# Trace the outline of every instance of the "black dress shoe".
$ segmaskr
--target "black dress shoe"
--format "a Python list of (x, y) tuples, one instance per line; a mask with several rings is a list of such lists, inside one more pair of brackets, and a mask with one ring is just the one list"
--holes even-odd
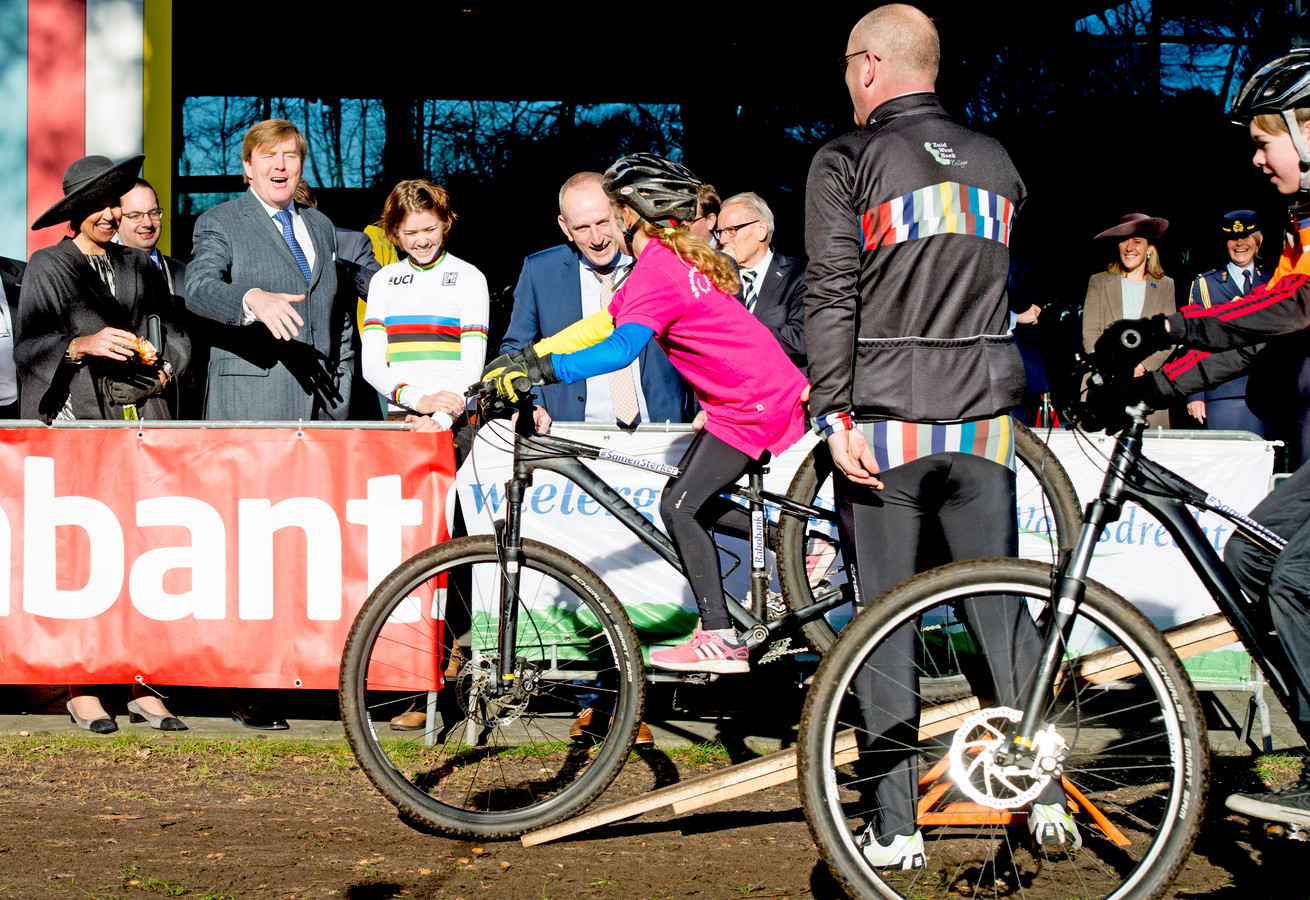
[(259, 730), (288, 730), (289, 726), (286, 720), (259, 706), (251, 706), (234, 709), (232, 715), (234, 720), (239, 722), (248, 728)]

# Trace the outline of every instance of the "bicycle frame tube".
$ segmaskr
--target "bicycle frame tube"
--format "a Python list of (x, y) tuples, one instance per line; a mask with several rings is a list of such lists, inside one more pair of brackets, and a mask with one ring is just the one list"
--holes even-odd
[(1010, 748), (1029, 747), (1036, 731), (1043, 697), (1048, 695), (1061, 661), (1061, 648), (1067, 643), (1096, 545), (1105, 528), (1118, 519), (1124, 503), (1134, 501), (1154, 516), (1168, 531), (1247, 649), (1261, 666), (1280, 700), (1286, 705), (1290, 696), (1284, 674), (1290, 667), (1280, 644), (1267, 634), (1269, 628), (1258, 626), (1246, 612), (1253, 607), (1189, 510), (1189, 506), (1214, 512), (1234, 523), (1242, 534), (1275, 552), (1285, 543), (1281, 538), (1164, 467), (1141, 455), (1144, 420), (1139, 416), (1117, 441), (1099, 495), (1087, 507), (1084, 527), (1066, 570), (1058, 574), (1053, 622), (1045, 640), (1034, 685), (1047, 687), (1034, 690), (1027, 700), (1021, 724)]
[[(569, 480), (681, 574), (685, 574), (676, 549), (669, 538), (581, 460), (600, 459), (673, 477), (680, 471), (674, 466), (546, 434), (533, 433), (530, 415), (521, 413), (516, 427), (513, 474), (506, 486), (507, 511), (500, 541), (510, 559), (516, 559), (521, 543), (522, 504), (534, 470), (549, 471)], [(728, 493), (745, 501), (745, 511), (751, 517), (751, 600), (749, 609), (725, 590), (723, 594), (729, 614), (743, 630), (764, 626), (771, 634), (815, 620), (844, 601), (840, 594), (797, 613), (790, 612), (775, 620), (765, 621), (769, 578), (764, 563), (767, 535), (771, 529), (764, 512), (766, 504), (777, 507), (782, 514), (810, 518), (832, 517), (829, 513), (762, 489), (762, 473), (753, 472), (747, 486), (736, 486)], [(513, 671), (512, 642), (507, 642), (505, 629), (516, 627), (513, 621), (501, 621), (502, 673)], [(518, 571), (506, 569), (502, 589), (502, 601), (516, 596), (518, 588)], [(515, 617), (517, 603), (502, 603), (502, 619)]]

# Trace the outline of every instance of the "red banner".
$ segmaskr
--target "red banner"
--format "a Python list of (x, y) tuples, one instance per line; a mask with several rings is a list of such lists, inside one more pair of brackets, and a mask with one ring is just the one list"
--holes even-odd
[[(448, 536), (444, 507), (455, 474), (449, 433), (416, 434), (396, 431), (277, 428), (259, 429), (0, 429), (0, 465), (7, 474), (0, 485), (0, 547), (9, 553), (9, 583), (0, 583), (0, 679), (7, 683), (131, 683), (274, 688), (335, 689), (343, 639), (366, 595), (401, 561)], [(421, 598), (423, 618), (432, 616), (431, 598)]]

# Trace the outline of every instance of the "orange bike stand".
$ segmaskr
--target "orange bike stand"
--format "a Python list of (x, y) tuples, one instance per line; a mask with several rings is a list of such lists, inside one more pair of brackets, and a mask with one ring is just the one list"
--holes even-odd
[[(927, 772), (920, 777), (919, 786), (922, 793), (917, 808), (917, 822), (918, 826), (933, 825), (1007, 825), (1026, 821), (1027, 813), (1021, 810), (1011, 811), (996, 809), (970, 801), (954, 801), (942, 804), (941, 799), (952, 786), (947, 771), (950, 762), (949, 757), (943, 757)], [(1085, 812), (1108, 839), (1119, 846), (1130, 846), (1131, 842), (1066, 778), (1061, 777), (1062, 785), (1070, 801), (1070, 808), (1073, 813)]]

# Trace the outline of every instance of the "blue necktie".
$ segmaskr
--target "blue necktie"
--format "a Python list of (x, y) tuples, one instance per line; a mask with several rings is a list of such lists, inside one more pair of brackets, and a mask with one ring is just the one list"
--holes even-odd
[(274, 218), (279, 224), (285, 241), (290, 249), (308, 284), (311, 278), (311, 270), (306, 257), (294, 233), (291, 212), (287, 209), (282, 209), (275, 213)]

